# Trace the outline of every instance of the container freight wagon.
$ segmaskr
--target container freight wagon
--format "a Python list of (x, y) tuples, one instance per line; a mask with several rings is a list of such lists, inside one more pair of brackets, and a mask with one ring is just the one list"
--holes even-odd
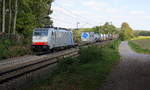
[(100, 41), (103, 41), (104, 39), (104, 34), (99, 34), (100, 36)]
[(94, 36), (94, 32), (82, 32), (81, 37), (81, 41), (85, 43), (90, 43), (94, 42), (95, 38)]
[(94, 34), (94, 41), (96, 42), (101, 41), (100, 38), (100, 34)]
[(61, 48), (70, 47), (74, 46), (74, 44), (72, 32), (65, 29), (57, 28), (38, 28), (34, 30), (32, 38), (32, 47), (33, 51), (41, 51), (57, 49)]

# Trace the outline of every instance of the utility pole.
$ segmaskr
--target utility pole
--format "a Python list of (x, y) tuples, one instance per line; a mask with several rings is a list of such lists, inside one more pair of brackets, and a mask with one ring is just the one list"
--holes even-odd
[(99, 29), (99, 33), (100, 35), (101, 28), (100, 28), (102, 23), (100, 23)]
[(81, 23), (77, 22), (76, 24), (75, 35), (75, 41), (77, 41), (77, 31), (79, 28), (79, 24)]
[(77, 22), (77, 31), (79, 28), (79, 24), (81, 23)]
[(99, 28), (99, 35), (100, 33), (100, 26)]

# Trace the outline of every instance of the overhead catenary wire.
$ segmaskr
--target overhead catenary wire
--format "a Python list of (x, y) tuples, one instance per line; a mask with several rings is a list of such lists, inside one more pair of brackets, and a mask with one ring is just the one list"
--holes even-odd
[(66, 11), (78, 18), (83, 19), (85, 20), (83, 21), (88, 20), (90, 19), (86, 19), (88, 18), (83, 16), (84, 15), (79, 15), (73, 12), (71, 11), (73, 10), (70, 10), (66, 8), (65, 8), (60, 5), (58, 6), (57, 4), (57, 8), (58, 7), (65, 10)]
[(89, 25), (91, 24), (87, 23), (81, 23), (77, 22), (67, 21), (60, 19), (56, 18), (52, 18), (52, 20), (56, 20), (56, 22), (62, 22), (64, 24), (76, 26), (77, 23), (79, 23), (78, 26), (78, 28), (80, 23), (80, 27), (84, 28), (84, 26)]
[[(69, 14), (63, 11), (59, 11), (59, 12), (57, 12), (59, 15), (62, 15), (62, 13), (65, 14), (65, 16), (68, 16), (67, 18), (70, 18), (70, 20), (69, 21), (72, 21), (73, 20), (73, 21), (76, 21), (77, 20), (77, 22), (86, 22), (87, 21), (81, 20), (79, 17), (75, 17), (73, 14)], [(69, 19), (66, 19), (66, 21)], [(54, 15), (54, 14), (53, 14)], [(71, 20), (72, 19), (72, 20)]]
[[(90, 23), (86, 21), (88, 19), (80, 15), (80, 16), (71, 11), (71, 10), (62, 7), (62, 6), (59, 6), (57, 5), (57, 7), (61, 8), (61, 9), (64, 9), (59, 12), (63, 12), (61, 13), (62, 14), (62, 13), (70, 17), (69, 18), (73, 19), (73, 20), (78, 20), (77, 22), (80, 22), (81, 25), (81, 22), (83, 23), (84, 22), (86, 24), (92, 25), (91, 22)], [(85, 26), (85, 25), (82, 25), (82, 26)], [(66, 22), (65, 20), (64, 22)], [(68, 12), (68, 13), (65, 12)], [(64, 12), (64, 11), (66, 11)], [(68, 13), (69, 13), (69, 14)], [(84, 20), (83, 20), (84, 19)], [(89, 20), (88, 20), (89, 21)], [(68, 21), (67, 21), (68, 22)], [(72, 23), (72, 22), (71, 23)], [(94, 24), (95, 24), (95, 23)]]
[(57, 20), (54, 22), (62, 22), (62, 24), (69, 26), (67, 27), (74, 26), (75, 26), (75, 23), (67, 21), (62, 20), (60, 19), (52, 18), (52, 20)]

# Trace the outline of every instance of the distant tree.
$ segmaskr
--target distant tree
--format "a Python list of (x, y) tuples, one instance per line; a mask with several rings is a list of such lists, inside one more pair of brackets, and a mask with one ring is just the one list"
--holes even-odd
[(116, 33), (118, 32), (116, 27), (114, 25), (107, 22), (105, 24), (101, 26), (97, 26), (93, 28), (95, 32), (100, 33), (109, 34), (107, 33), (111, 34)]
[(95, 26), (97, 27), (93, 27), (93, 30), (95, 33), (99, 33), (100, 27), (101, 26)]
[(150, 31), (141, 31), (137, 34), (140, 36), (150, 36)]
[(80, 41), (81, 37), (81, 33), (84, 32), (92, 32), (106, 34), (118, 34), (119, 32), (118, 28), (116, 28), (111, 22), (111, 24), (107, 22), (105, 24), (101, 26), (97, 26), (92, 28), (80, 28), (79, 30), (75, 30), (73, 31), (76, 37), (75, 37), (77, 41)]
[(117, 32), (116, 29), (116, 28), (113, 24), (112, 26), (112, 22), (111, 24), (107, 22), (106, 22), (103, 27), (104, 33), (109, 34), (107, 33), (111, 33), (112, 34)]
[(120, 36), (121, 40), (126, 40), (130, 39), (134, 37), (133, 30), (129, 25), (128, 23), (123, 23), (121, 27), (121, 31)]

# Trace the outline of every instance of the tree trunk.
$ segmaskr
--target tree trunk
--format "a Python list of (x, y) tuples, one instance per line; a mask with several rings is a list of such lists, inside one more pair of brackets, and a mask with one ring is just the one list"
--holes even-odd
[(5, 13), (6, 15), (5, 5), (6, 1), (4, 0), (3, 1), (3, 7), (2, 20), (2, 32), (5, 32)]
[(16, 0), (15, 3), (15, 8), (14, 21), (13, 30), (13, 34), (16, 34), (16, 23), (18, 10), (18, 0)]
[(11, 23), (12, 19), (11, 21), (12, 17), (12, 13), (11, 4), (11, 0), (9, 0), (9, 23), (8, 32), (10, 35), (11, 31)]

